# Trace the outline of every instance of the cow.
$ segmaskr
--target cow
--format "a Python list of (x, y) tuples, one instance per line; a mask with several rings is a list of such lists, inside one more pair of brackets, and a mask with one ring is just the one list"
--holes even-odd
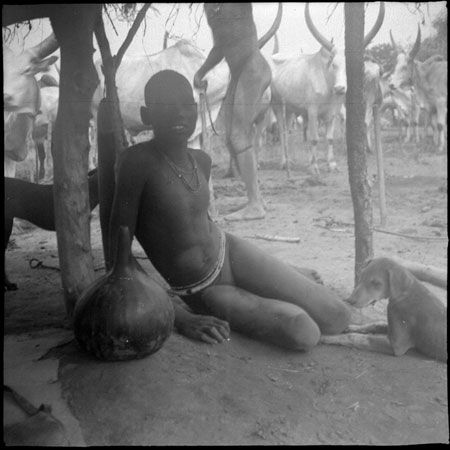
[[(333, 141), (335, 123), (345, 101), (345, 96), (347, 85), (344, 50), (338, 48), (321, 34), (314, 25), (310, 16), (309, 2), (305, 6), (305, 18), (308, 28), (313, 36), (322, 46), (318, 52), (313, 54), (287, 55), (273, 55), (269, 58), (272, 68), (273, 75), (271, 84), (272, 96), (271, 105), (279, 124), (282, 149), (282, 167), (287, 164), (287, 152), (285, 110), (290, 108), (297, 115), (307, 116), (308, 136), (311, 142), (309, 165), (309, 171), (316, 175), (320, 174), (317, 162), (318, 125), (320, 117), (324, 121), (328, 143), (327, 162), (329, 171), (339, 170), (334, 156)], [(365, 47), (369, 44), (380, 28), (384, 17), (384, 3), (381, 2), (378, 18), (375, 24), (364, 40)]]
[(46, 57), (58, 49), (59, 45), (53, 33), (39, 44), (19, 54), (14, 54), (11, 49), (3, 45), (4, 95), (4, 172), (6, 176), (15, 177), (15, 162), (22, 161), (26, 158), (28, 150), (27, 141), (30, 137), (33, 129), (34, 121), (40, 109), (40, 91), (35, 75), (40, 72), (47, 71), (51, 65), (57, 60), (57, 56)]
[[(419, 103), (414, 90), (410, 88), (399, 88), (392, 91), (389, 87), (389, 79), (390, 75), (384, 74), (380, 80), (380, 86), (382, 94), (382, 102), (380, 112), (383, 113), (386, 109), (390, 109), (395, 116), (399, 124), (399, 139), (405, 143), (412, 142), (420, 142), (419, 124), (419, 120), (422, 107)], [(405, 133), (402, 132), (405, 128)]]
[(443, 153), (446, 133), (447, 107), (447, 62), (441, 55), (434, 55), (423, 62), (418, 61), (415, 59), (421, 44), (421, 33), (419, 24), (416, 40), (408, 55), (396, 45), (391, 33), (391, 39), (394, 47), (397, 53), (396, 64), (390, 80), (390, 89), (395, 90), (402, 88), (408, 88), (412, 90), (416, 96), (419, 104), (423, 105), (429, 117), (429, 120), (433, 128), (433, 139), (438, 151)]

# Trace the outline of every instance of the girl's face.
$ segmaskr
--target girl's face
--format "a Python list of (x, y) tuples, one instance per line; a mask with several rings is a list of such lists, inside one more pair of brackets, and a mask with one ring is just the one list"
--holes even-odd
[(169, 83), (158, 92), (154, 92), (147, 107), (149, 114), (155, 137), (162, 137), (165, 141), (180, 142), (186, 142), (195, 130), (197, 118), (197, 106), (193, 96), (191, 87), (180, 83)]

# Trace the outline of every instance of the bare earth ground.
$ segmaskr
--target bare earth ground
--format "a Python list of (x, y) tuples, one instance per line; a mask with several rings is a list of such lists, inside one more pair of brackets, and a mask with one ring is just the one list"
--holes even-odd
[[(142, 360), (119, 363), (101, 363), (79, 350), (66, 323), (59, 272), (51, 269), (30, 269), (28, 260), (36, 258), (48, 266), (58, 267), (56, 234), (29, 227), (12, 235), (14, 244), (6, 254), (6, 263), (11, 279), (19, 284), (19, 291), (5, 293), (4, 346), (5, 380), (36, 404), (52, 403), (54, 413), (67, 427), (71, 445), (105, 445), (296, 444), (412, 444), (448, 441), (447, 365), (423, 358), (413, 351), (402, 357), (321, 344), (307, 354), (287, 351), (255, 341), (234, 333), (229, 343), (213, 346), (191, 341), (174, 333), (159, 352)], [(346, 299), (352, 292), (354, 279), (354, 255), (353, 214), (345, 156), (341, 147), (337, 156), (342, 173), (328, 174), (323, 164), (323, 184), (314, 184), (305, 170), (306, 153), (296, 150), (291, 180), (287, 181), (285, 172), (278, 170), (275, 158), (269, 151), (261, 155), (261, 186), (268, 210), (266, 220), (229, 223), (217, 219), (226, 230), (249, 239), (289, 263), (316, 269), (326, 283)], [(374, 255), (390, 255), (443, 268), (447, 268), (447, 155), (437, 155), (425, 150), (418, 163), (414, 158), (415, 147), (406, 145), (404, 155), (397, 144), (385, 144), (385, 162), (388, 218), (386, 230), (407, 235), (412, 238), (374, 232)], [(216, 202), (220, 217), (246, 202), (242, 182), (224, 178), (226, 161), (214, 169)], [(385, 319), (386, 302), (354, 313), (354, 323)], [(92, 222), (92, 244), (96, 268), (103, 266), (98, 212), (96, 208)], [(273, 242), (254, 238), (258, 234), (299, 237), (300, 243)], [(376, 182), (373, 187), (374, 223), (379, 228), (378, 188)], [(369, 156), (369, 175), (376, 174), (375, 156)], [(446, 291), (431, 288), (446, 304)], [(144, 256), (141, 247), (134, 243), (134, 254)]]

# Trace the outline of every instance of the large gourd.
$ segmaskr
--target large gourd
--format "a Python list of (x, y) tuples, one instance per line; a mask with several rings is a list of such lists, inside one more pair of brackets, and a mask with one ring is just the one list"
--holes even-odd
[(117, 244), (115, 263), (112, 269), (97, 280), (83, 292), (75, 307), (74, 314), (74, 333), (81, 347), (101, 359), (113, 361), (143, 358), (159, 350), (173, 330), (174, 313), (170, 297), (166, 290), (144, 271), (132, 255), (128, 227), (121, 227)]

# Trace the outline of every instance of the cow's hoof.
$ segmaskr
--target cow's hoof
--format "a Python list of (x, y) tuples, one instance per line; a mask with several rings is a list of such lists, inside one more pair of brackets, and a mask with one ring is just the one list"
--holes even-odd
[(340, 171), (339, 167), (338, 167), (336, 162), (330, 162), (328, 165), (328, 171), (331, 173), (340, 173)]
[(320, 171), (318, 167), (317, 163), (314, 163), (309, 166), (307, 170), (309, 174), (313, 176), (318, 177), (320, 176)]

